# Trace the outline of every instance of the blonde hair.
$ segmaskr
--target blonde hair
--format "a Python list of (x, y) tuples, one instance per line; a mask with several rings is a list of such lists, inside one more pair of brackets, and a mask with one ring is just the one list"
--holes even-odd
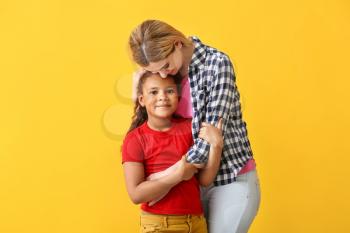
[(157, 62), (164, 59), (172, 53), (175, 49), (175, 42), (180, 41), (185, 47), (190, 46), (192, 42), (184, 36), (184, 34), (174, 28), (166, 23), (158, 20), (146, 20), (135, 28), (130, 35), (129, 40), (129, 46), (131, 50), (132, 56), (134, 61), (141, 66), (148, 66), (150, 62)]

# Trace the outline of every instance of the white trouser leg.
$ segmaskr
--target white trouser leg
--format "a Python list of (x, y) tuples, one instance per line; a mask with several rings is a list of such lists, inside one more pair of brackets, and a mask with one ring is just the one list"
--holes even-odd
[(259, 181), (256, 170), (254, 170), (238, 176), (236, 181), (230, 184), (219, 186), (214, 186), (212, 185), (206, 188), (201, 187), (201, 193), (204, 210), (208, 224), (209, 233), (246, 233), (255, 217), (259, 207), (260, 201), (260, 188)]

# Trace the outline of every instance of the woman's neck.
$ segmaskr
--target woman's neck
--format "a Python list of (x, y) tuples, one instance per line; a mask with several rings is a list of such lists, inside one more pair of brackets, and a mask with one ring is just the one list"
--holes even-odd
[(149, 117), (147, 121), (147, 125), (153, 130), (158, 131), (166, 131), (170, 129), (172, 125), (171, 118), (172, 117), (168, 118), (164, 119), (165, 118), (160, 119)]
[(185, 76), (188, 75), (188, 70), (190, 63), (191, 62), (194, 49), (194, 45), (192, 41), (191, 46), (185, 47), (183, 47), (183, 63), (182, 67), (180, 71), (181, 76)]

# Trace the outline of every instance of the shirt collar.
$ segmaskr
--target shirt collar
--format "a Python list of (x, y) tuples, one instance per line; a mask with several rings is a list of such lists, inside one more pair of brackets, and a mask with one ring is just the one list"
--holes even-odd
[(195, 47), (193, 53), (190, 64), (190, 68), (194, 68), (197, 67), (200, 69), (202, 69), (204, 67), (206, 55), (206, 46), (203, 44), (202, 43), (198, 37), (193, 36), (189, 37), (191, 38)]

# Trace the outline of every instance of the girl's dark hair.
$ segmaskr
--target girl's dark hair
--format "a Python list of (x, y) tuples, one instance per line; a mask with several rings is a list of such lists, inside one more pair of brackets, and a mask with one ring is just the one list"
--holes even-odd
[[(134, 111), (134, 115), (132, 117), (132, 122), (130, 127), (128, 131), (128, 133), (132, 131), (134, 129), (138, 127), (147, 121), (148, 117), (147, 113), (146, 108), (140, 105), (138, 98), (142, 93), (142, 88), (145, 81), (148, 78), (155, 75), (160, 75), (158, 74), (154, 74), (148, 71), (143, 74), (138, 83), (137, 88), (137, 97), (135, 101)], [(180, 74), (175, 74), (177, 75), (168, 75), (168, 77), (172, 78), (177, 86), (177, 89), (180, 97), (181, 89), (181, 82), (182, 78)], [(174, 117), (178, 117), (175, 114)]]

